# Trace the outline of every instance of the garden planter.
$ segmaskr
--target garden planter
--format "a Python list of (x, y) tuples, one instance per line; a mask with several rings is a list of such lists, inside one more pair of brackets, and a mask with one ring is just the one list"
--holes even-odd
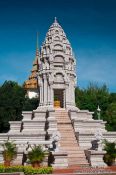
[(10, 164), (10, 161), (6, 160), (5, 162), (4, 160), (4, 166), (6, 167), (10, 166), (11, 162)]
[(32, 163), (32, 165), (35, 169), (36, 168), (40, 167), (40, 163), (39, 162), (36, 162)]

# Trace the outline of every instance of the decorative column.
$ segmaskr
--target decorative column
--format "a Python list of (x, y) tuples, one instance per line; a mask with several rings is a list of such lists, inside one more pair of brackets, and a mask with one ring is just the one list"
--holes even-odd
[(50, 100), (51, 96), (50, 85), (48, 83), (48, 97), (47, 102), (48, 100), (48, 105), (50, 105)]
[(72, 83), (72, 91), (73, 89), (72, 93), (73, 91), (72, 96), (72, 105), (75, 106), (75, 89), (73, 81)]
[(63, 106), (65, 109), (66, 105), (66, 88), (63, 92), (63, 102), (64, 102)]
[(42, 105), (43, 107), (44, 95), (43, 97), (44, 92), (43, 94), (44, 90), (43, 91), (44, 86), (43, 79), (42, 80), (42, 84), (41, 95)]
[(71, 77), (70, 82), (70, 100), (71, 106), (75, 106), (75, 92), (74, 83)]
[(39, 96), (40, 100), (39, 106), (43, 105), (42, 104), (42, 87), (40, 85), (40, 90), (39, 94), (40, 98)]
[(38, 82), (40, 87), (39, 90), (40, 88), (39, 97), (40, 101), (39, 106), (42, 106), (43, 104), (43, 81), (42, 77), (39, 76), (38, 78)]
[(69, 88), (70, 87), (66, 86), (65, 92), (65, 96), (66, 100), (65, 98), (66, 102), (66, 106), (70, 105), (69, 104)]
[(51, 94), (50, 104), (53, 106), (54, 106), (54, 101), (53, 88), (51, 84), (50, 88)]
[(47, 104), (47, 94), (48, 96), (47, 91), (47, 79), (46, 74), (43, 74), (44, 84), (44, 96), (43, 94), (44, 98), (44, 103), (42, 104), (46, 106)]

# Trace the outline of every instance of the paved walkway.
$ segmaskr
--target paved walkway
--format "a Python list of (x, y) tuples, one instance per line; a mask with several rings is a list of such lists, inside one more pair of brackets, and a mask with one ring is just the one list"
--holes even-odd
[(61, 174), (59, 175), (63, 174), (68, 175), (74, 174), (77, 175), (75, 174), (80, 175), (90, 175), (88, 174), (93, 175), (98, 175), (96, 174), (103, 175), (112, 175), (110, 174), (116, 175), (116, 165), (115, 167), (113, 166), (114, 167), (103, 168), (99, 168), (85, 167), (70, 167), (66, 169), (60, 169), (54, 170), (53, 174)]

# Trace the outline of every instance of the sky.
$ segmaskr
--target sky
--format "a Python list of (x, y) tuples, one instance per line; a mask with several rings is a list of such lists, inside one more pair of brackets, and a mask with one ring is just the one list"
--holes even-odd
[(105, 83), (108, 87), (110, 92), (116, 92), (116, 0), (50, 0), (0, 0), (0, 85), (6, 80), (11, 80), (16, 81), (21, 85), (27, 79), (30, 73), (32, 67), (32, 63), (35, 57), (36, 43), (36, 33), (39, 32), (39, 47), (40, 47), (50, 26), (53, 22), (55, 17), (57, 17), (57, 20), (64, 30), (72, 46), (75, 56), (77, 60), (77, 83), (80, 88), (86, 88), (90, 82), (97, 83), (101, 85)]

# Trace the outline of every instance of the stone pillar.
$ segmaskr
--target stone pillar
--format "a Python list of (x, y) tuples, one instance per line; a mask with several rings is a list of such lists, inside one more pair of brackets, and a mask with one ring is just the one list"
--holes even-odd
[(39, 106), (42, 106), (43, 104), (43, 81), (42, 77), (39, 76), (38, 78), (38, 82), (40, 87), (39, 97), (40, 101)]
[(74, 84), (72, 79), (70, 79), (69, 90), (69, 92), (70, 96), (69, 94), (70, 98), (69, 96), (70, 101), (70, 105), (73, 106), (75, 106), (75, 93)]
[(65, 109), (66, 105), (66, 88), (63, 92), (63, 99), (64, 103), (63, 106)]
[(42, 82), (41, 95), (41, 103), (43, 107), (43, 92), (44, 92), (43, 88), (44, 88), (43, 80), (42, 78)]
[(48, 96), (47, 91), (47, 79), (46, 74), (43, 75), (44, 81), (44, 104), (42, 104), (46, 106), (47, 104), (47, 94)]
[(43, 105), (42, 104), (42, 87), (40, 85), (40, 92), (39, 93), (40, 97), (40, 101), (39, 106)]
[(53, 88), (51, 84), (50, 89), (50, 105), (53, 106), (54, 106), (54, 93), (53, 95), (54, 91), (53, 93)]
[(71, 99), (70, 94), (71, 93), (73, 92), (70, 92), (70, 86), (68, 85), (67, 84), (65, 92), (66, 94), (66, 106), (69, 106), (70, 104)]
[(72, 90), (73, 94), (72, 92), (72, 97), (73, 101), (72, 99), (72, 105), (75, 106), (75, 88), (73, 83), (72, 86)]
[(47, 102), (48, 100), (48, 105), (50, 105), (51, 92), (50, 91), (50, 86), (48, 84), (48, 97)]
[(41, 85), (39, 88), (39, 98), (40, 102), (39, 100), (39, 106), (41, 106)]
[(68, 94), (69, 102), (68, 100), (69, 103), (67, 104), (72, 105), (72, 92), (73, 94), (71, 87), (71, 83), (69, 83), (68, 92), (69, 96)]

